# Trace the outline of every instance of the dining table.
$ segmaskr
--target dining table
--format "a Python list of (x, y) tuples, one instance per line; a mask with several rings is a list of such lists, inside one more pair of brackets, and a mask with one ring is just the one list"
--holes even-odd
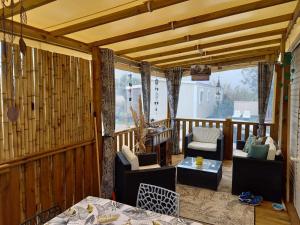
[(117, 202), (112, 200), (96, 197), (88, 196), (62, 213), (58, 215), (46, 223), (44, 225), (202, 225), (201, 223), (187, 219), (161, 214), (154, 212), (138, 208)]

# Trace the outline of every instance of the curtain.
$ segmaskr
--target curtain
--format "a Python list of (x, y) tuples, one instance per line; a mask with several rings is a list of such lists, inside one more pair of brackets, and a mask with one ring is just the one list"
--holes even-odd
[(148, 124), (150, 121), (150, 108), (151, 94), (150, 96), (151, 90), (151, 70), (150, 63), (148, 62), (142, 62), (141, 65), (141, 73), (142, 89), (143, 103), (143, 107), (145, 118), (145, 120)]
[(258, 136), (264, 136), (265, 132), (265, 125), (264, 127), (265, 120), (268, 104), (271, 86), (273, 76), (274, 64), (272, 63), (259, 62), (258, 65), (258, 105), (259, 121)]
[(171, 127), (173, 130), (172, 135), (173, 133), (172, 141), (173, 139), (173, 143), (172, 152), (174, 154), (179, 154), (179, 138), (178, 127), (176, 121), (175, 121), (177, 113), (178, 103), (179, 97), (179, 93), (181, 82), (183, 72), (182, 68), (178, 67), (177, 67), (167, 70), (165, 76), (166, 76), (167, 84), (168, 101), (171, 120)]
[(115, 80), (114, 57), (114, 52), (109, 49), (101, 49), (101, 65), (102, 87), (102, 116), (104, 136), (103, 139), (103, 160), (101, 192), (101, 197), (106, 198), (111, 198), (114, 186), (114, 164), (116, 152), (114, 135), (115, 129)]

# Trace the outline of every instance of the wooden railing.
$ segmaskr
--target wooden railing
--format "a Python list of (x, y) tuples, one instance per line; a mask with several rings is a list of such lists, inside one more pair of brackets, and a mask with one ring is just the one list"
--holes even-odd
[[(225, 159), (232, 159), (232, 152), (234, 143), (238, 140), (246, 140), (250, 134), (257, 135), (258, 123), (253, 122), (241, 121), (234, 121), (230, 119), (223, 120), (215, 119), (189, 119), (177, 118), (176, 121), (178, 125), (179, 132), (180, 138), (179, 136), (180, 145), (182, 152), (185, 150), (185, 137), (188, 133), (192, 132), (192, 127), (198, 126), (203, 127), (214, 127), (219, 128), (223, 131), (224, 139), (224, 151)], [(266, 123), (265, 128), (265, 135), (269, 135), (273, 138), (274, 131), (273, 124)]]
[[(246, 140), (250, 134), (257, 135), (258, 123), (254, 122), (240, 121), (234, 121), (231, 119), (191, 119), (177, 118), (176, 120), (177, 126), (179, 130), (179, 145), (183, 153), (185, 146), (185, 137), (188, 133), (192, 132), (192, 128), (196, 126), (205, 127), (214, 127), (219, 128), (222, 130), (224, 137), (224, 151), (225, 159), (232, 159), (232, 153), (234, 145), (236, 142), (236, 140)], [(118, 152), (121, 149), (122, 145), (128, 145), (131, 150), (136, 143), (134, 136), (135, 128), (130, 129), (124, 130), (114, 133), (117, 139), (116, 144), (116, 148)], [(273, 124), (269, 123), (265, 123), (265, 134), (274, 138), (276, 136), (275, 133)], [(166, 119), (166, 120), (157, 121), (153, 124), (163, 125), (169, 128), (170, 120)]]
[[(116, 142), (116, 147), (117, 151), (121, 150), (122, 146), (125, 145), (129, 146), (130, 149), (134, 149), (132, 148), (136, 145), (135, 134), (135, 128), (131, 128), (124, 130), (115, 132)], [(161, 120), (150, 123), (153, 125), (158, 125), (168, 127), (170, 122), (168, 119), (163, 119), (165, 120)], [(164, 134), (162, 135), (166, 135), (168, 134)]]

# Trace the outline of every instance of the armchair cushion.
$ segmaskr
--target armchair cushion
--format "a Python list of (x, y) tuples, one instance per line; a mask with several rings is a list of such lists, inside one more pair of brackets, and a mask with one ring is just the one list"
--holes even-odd
[(138, 170), (139, 168), (139, 164), (138, 157), (131, 151), (130, 150), (128, 146), (123, 145), (122, 148), (122, 152), (125, 157), (131, 165), (131, 170)]
[(140, 165), (139, 170), (143, 170), (152, 169), (160, 168), (162, 167), (158, 164), (151, 164), (153, 165), (141, 166)]
[(247, 158), (248, 154), (248, 153), (238, 149), (234, 149), (233, 152), (233, 156), (238, 157), (240, 157)]
[(188, 144), (188, 148), (191, 149), (205, 151), (216, 152), (217, 150), (217, 143), (206, 143), (194, 141), (192, 141), (192, 142)]
[(221, 133), (220, 129), (216, 128), (197, 127), (193, 127), (193, 141), (208, 143), (217, 143), (217, 139), (219, 138)]

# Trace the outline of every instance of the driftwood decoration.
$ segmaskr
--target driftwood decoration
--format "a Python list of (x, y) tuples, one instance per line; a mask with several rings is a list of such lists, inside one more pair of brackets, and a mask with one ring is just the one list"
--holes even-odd
[(143, 107), (142, 103), (141, 96), (139, 96), (138, 112), (135, 111), (132, 107), (132, 105), (130, 108), (136, 129), (135, 135), (136, 141), (136, 145), (134, 146), (135, 150), (135, 152), (142, 153), (146, 152), (145, 142), (146, 138), (147, 131), (146, 130), (146, 125), (145, 118), (142, 107)]

